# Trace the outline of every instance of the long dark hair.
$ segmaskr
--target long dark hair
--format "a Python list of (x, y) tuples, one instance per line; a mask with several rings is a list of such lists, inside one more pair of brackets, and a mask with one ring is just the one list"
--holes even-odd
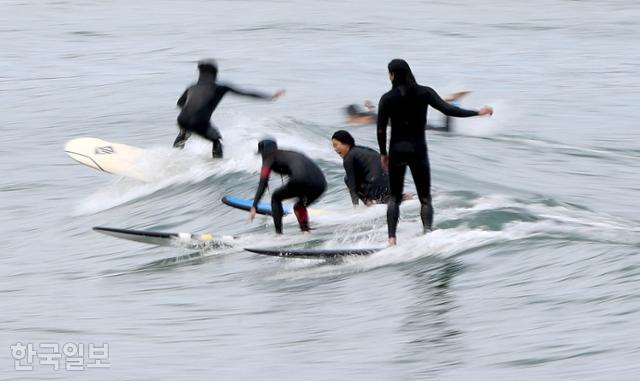
[(393, 73), (394, 77), (392, 81), (392, 88), (398, 88), (403, 96), (415, 88), (417, 84), (414, 76), (408, 64), (405, 60), (401, 59), (394, 59), (388, 63), (388, 69), (389, 73)]

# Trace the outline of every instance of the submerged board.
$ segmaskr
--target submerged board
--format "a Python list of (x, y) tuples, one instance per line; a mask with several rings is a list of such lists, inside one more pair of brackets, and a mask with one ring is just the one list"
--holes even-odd
[(334, 259), (349, 256), (354, 256), (369, 255), (385, 249), (381, 247), (379, 248), (356, 248), (334, 249), (320, 249), (298, 248), (245, 248), (245, 250), (257, 254), (281, 257), (290, 258), (313, 259)]
[(142, 181), (148, 181), (147, 176), (135, 169), (135, 163), (146, 150), (140, 148), (123, 144), (109, 142), (98, 138), (83, 137), (70, 140), (65, 144), (64, 149), (67, 154), (73, 159), (78, 162), (89, 167), (105, 172), (132, 178)]
[(235, 238), (230, 236), (221, 236), (215, 237), (208, 233), (199, 234), (185, 233), (170, 233), (140, 230), (136, 230), (102, 227), (94, 227), (93, 230), (98, 232), (118, 238), (148, 244), (159, 246), (176, 246), (196, 249), (201, 248), (217, 248), (232, 247), (230, 243)]

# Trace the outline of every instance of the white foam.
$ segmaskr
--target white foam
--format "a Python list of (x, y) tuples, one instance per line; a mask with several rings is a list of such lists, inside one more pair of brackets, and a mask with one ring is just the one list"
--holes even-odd
[(499, 100), (491, 101), (475, 106), (463, 105), (464, 108), (478, 109), (484, 105), (491, 105), (494, 109), (494, 114), (491, 116), (481, 116), (469, 118), (455, 118), (454, 123), (453, 132), (457, 134), (464, 135), (482, 137), (488, 137), (497, 135), (508, 130), (509, 126), (513, 125), (513, 121), (517, 119), (517, 113), (505, 100)]
[[(480, 228), (472, 228), (465, 224), (453, 228), (436, 230), (427, 235), (416, 235), (421, 228), (420, 217), (407, 218), (406, 213), (402, 213), (398, 229), (399, 246), (390, 247), (368, 256), (355, 256), (345, 257), (339, 264), (318, 266), (318, 261), (310, 260), (286, 260), (297, 262), (293, 264), (287, 262), (283, 270), (272, 276), (279, 279), (296, 279), (331, 276), (338, 274), (372, 270), (376, 268), (415, 261), (421, 258), (434, 256), (443, 260), (486, 245), (505, 243), (540, 236), (550, 239), (573, 239), (577, 236), (586, 241), (605, 242), (634, 245), (640, 244), (640, 228), (617, 218), (567, 206), (551, 206), (537, 202), (527, 203), (517, 199), (498, 194), (480, 197), (471, 201), (472, 206), (446, 209), (437, 216), (441, 222), (451, 218), (472, 218), (473, 214), (478, 212), (509, 207), (521, 209), (538, 219), (534, 221), (512, 221), (504, 224), (500, 230), (484, 230)], [(386, 246), (386, 221), (375, 226), (369, 219), (383, 217), (384, 205), (379, 208), (366, 210), (354, 210), (341, 216), (322, 216), (314, 220), (321, 225), (328, 225), (333, 217), (333, 222), (344, 224), (334, 232), (333, 236), (322, 243), (322, 248), (362, 248)], [(354, 219), (360, 222), (353, 225)]]

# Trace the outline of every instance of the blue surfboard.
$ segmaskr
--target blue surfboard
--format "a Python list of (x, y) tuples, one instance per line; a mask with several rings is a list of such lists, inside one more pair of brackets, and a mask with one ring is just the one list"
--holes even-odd
[[(253, 199), (245, 199), (237, 197), (226, 196), (222, 198), (222, 202), (227, 205), (242, 210), (249, 211), (253, 205)], [(256, 210), (258, 214), (268, 215), (272, 215), (271, 204), (264, 202), (260, 202), (257, 206)], [(291, 209), (288, 205), (283, 205), (283, 214), (286, 215), (291, 213)]]

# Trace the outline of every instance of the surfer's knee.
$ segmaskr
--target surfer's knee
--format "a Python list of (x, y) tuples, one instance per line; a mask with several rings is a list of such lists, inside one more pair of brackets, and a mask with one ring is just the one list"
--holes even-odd
[(431, 207), (432, 203), (432, 200), (430, 195), (428, 196), (419, 196), (418, 199), (422, 206), (427, 206)]
[(391, 194), (388, 196), (387, 203), (387, 204), (399, 207), (403, 200), (403, 198), (402, 194), (399, 195), (395, 194)]

